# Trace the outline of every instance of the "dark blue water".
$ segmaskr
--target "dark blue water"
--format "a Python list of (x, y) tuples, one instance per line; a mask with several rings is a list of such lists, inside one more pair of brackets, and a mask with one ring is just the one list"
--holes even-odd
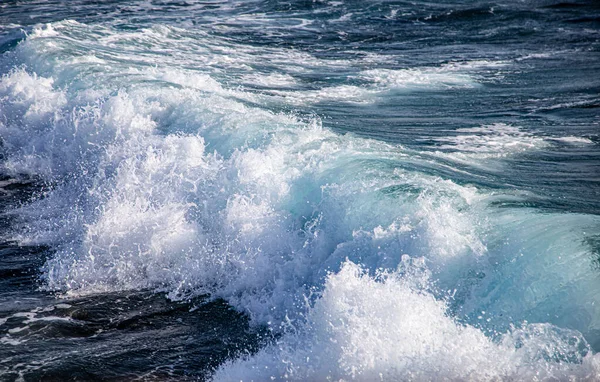
[(437, 3), (398, 1), (4, 1), (0, 6), (0, 227), (0, 380), (441, 380), (600, 380), (600, 149), (600, 5), (594, 1), (458, 1)]

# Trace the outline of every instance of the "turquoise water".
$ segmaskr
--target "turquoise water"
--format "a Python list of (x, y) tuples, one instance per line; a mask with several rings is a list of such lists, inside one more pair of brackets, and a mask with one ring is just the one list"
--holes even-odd
[(595, 2), (556, 3), (551, 1), (414, 3), (408, 2), (259, 2), (140, 1), (112, 2), (9, 1), (0, 5), (0, 102), (2, 243), (0, 270), (0, 373), (8, 380), (120, 379), (309, 380), (600, 380), (600, 293), (599, 13)]

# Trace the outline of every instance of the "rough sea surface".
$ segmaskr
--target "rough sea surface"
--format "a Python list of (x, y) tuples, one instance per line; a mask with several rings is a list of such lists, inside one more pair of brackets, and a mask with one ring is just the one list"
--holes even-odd
[(301, 1), (182, 1), (3, 0), (0, 11), (0, 381), (126, 380), (305, 381), (600, 381), (600, 4), (597, 0)]

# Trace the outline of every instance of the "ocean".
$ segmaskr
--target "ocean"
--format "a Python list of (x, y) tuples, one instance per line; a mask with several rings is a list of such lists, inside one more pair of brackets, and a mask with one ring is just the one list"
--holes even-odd
[(600, 2), (593, 0), (450, 0), (441, 2), (369, 0), (205, 0), (2, 0), (0, 8), (0, 380), (5, 381), (270, 381), (600, 381)]

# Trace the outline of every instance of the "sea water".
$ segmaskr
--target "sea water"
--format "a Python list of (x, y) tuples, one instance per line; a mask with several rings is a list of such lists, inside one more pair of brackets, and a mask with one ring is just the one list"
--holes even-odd
[(446, 1), (437, 3), (400, 1), (108, 1), (6, 1), (0, 4), (0, 218), (0, 377), (4, 380), (127, 380), (405, 380), (600, 380), (600, 245), (600, 7), (594, 0)]

